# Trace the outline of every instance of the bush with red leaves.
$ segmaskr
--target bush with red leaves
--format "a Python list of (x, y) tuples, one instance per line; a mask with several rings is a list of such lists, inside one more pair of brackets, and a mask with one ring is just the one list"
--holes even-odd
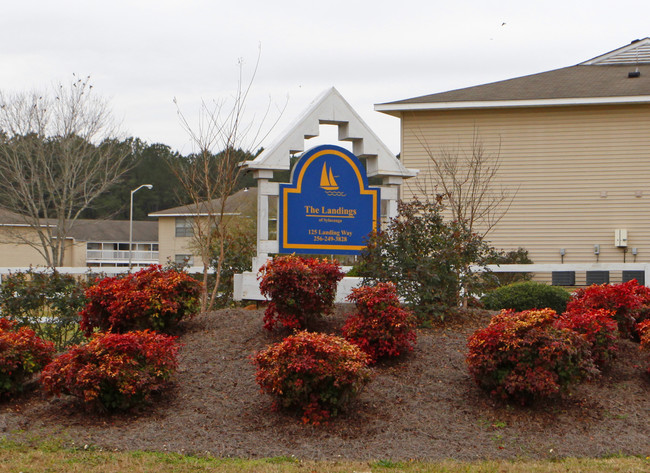
[(574, 331), (556, 326), (557, 313), (550, 309), (515, 312), (505, 310), (494, 316), (487, 327), (476, 332), (469, 338), (467, 361), (471, 375), (480, 387), (501, 398), (514, 400), (523, 404), (539, 398), (557, 394), (571, 384), (599, 373), (592, 359), (588, 342)]
[(573, 330), (582, 336), (589, 344), (594, 362), (600, 367), (605, 365), (614, 358), (617, 350), (617, 341), (619, 337), (618, 326), (612, 311), (605, 309), (587, 309), (583, 311), (574, 311), (567, 311), (558, 318), (555, 324), (558, 327)]
[(184, 318), (193, 315), (197, 310), (201, 284), (184, 272), (173, 269), (164, 269), (159, 265), (154, 265), (123, 277), (109, 277), (99, 280), (84, 292), (88, 301), (81, 313), (80, 327), (88, 338), (95, 329), (104, 332), (122, 333), (134, 330), (154, 330), (162, 332), (169, 332)]
[(177, 352), (179, 348), (174, 337), (150, 331), (140, 331), (121, 334), (105, 333), (96, 333), (88, 343), (74, 347), (57, 358), (45, 367), (41, 375), (41, 385), (49, 395), (69, 394), (75, 397), (88, 406), (100, 410), (122, 410), (147, 403), (153, 393), (161, 391), (168, 383), (171, 376), (177, 367)]
[(416, 322), (412, 312), (403, 308), (400, 303), (395, 285), (391, 283), (379, 283), (374, 286), (365, 286), (353, 289), (347, 300), (356, 304), (356, 311), (348, 317), (343, 329), (343, 333), (345, 338), (358, 346), (369, 355), (371, 364), (382, 358), (395, 357), (412, 350), (416, 340), (415, 326)]
[[(640, 349), (650, 352), (650, 320), (645, 320), (637, 325), (637, 330), (640, 336)], [(647, 376), (650, 376), (650, 362), (646, 370)]]
[(646, 318), (650, 304), (650, 289), (644, 286), (639, 285), (635, 279), (621, 284), (611, 284), (595, 285), (585, 288), (580, 288), (573, 293), (572, 298), (567, 305), (567, 313), (585, 312), (595, 309), (605, 309), (613, 312), (621, 336), (625, 338), (633, 338), (637, 335), (634, 328), (636, 323)]
[(260, 270), (260, 292), (270, 300), (264, 315), (265, 329), (272, 330), (277, 324), (290, 329), (303, 329), (308, 327), (309, 317), (318, 317), (330, 313), (333, 307), (338, 283), (344, 276), (339, 263), (334, 260), (310, 258), (305, 258), (294, 255), (286, 255), (276, 257), (264, 265)]
[(25, 327), (18, 328), (16, 322), (0, 317), (0, 397), (7, 397), (21, 391), (27, 379), (42, 369), (51, 360), (55, 350), (53, 343), (45, 341), (37, 337), (32, 329)]
[(368, 357), (360, 348), (340, 337), (332, 335), (300, 331), (256, 354), (253, 359), (257, 367), (256, 380), (263, 391), (275, 397), (274, 408), (291, 408), (301, 410), (304, 423), (319, 424), (338, 414), (362, 389), (370, 378), (367, 363)]

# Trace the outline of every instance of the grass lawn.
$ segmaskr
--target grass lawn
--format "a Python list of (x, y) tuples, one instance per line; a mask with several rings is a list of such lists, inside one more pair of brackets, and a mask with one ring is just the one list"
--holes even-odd
[(324, 462), (304, 461), (289, 457), (278, 457), (254, 460), (193, 456), (174, 453), (144, 452), (112, 452), (97, 450), (87, 446), (76, 449), (64, 448), (56, 442), (46, 442), (36, 446), (29, 446), (2, 440), (0, 444), (0, 472), (20, 472), (27, 473), (56, 472), (66, 473), (169, 472), (179, 473), (194, 472), (207, 472), (228, 473), (232, 472), (271, 473), (354, 472), (363, 473), (401, 472), (462, 473), (550, 473), (569, 472), (574, 473), (619, 472), (629, 473), (650, 471), (650, 457), (614, 457), (598, 459), (578, 459), (574, 458), (540, 461), (531, 460), (462, 462), (454, 461), (432, 462), (393, 462), (389, 460), (380, 460), (372, 462)]

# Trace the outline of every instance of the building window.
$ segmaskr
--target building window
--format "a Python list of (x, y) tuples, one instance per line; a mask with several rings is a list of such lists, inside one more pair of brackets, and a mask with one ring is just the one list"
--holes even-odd
[(182, 217), (177, 217), (175, 220), (175, 237), (189, 237), (193, 236), (193, 230), (192, 221), (190, 218)]
[(175, 264), (193, 266), (193, 255), (189, 254), (176, 254), (174, 258), (174, 260)]

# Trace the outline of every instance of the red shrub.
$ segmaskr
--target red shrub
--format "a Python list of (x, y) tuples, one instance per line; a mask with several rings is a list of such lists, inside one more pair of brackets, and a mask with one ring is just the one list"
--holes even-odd
[(7, 396), (21, 391), (25, 380), (35, 373), (41, 370), (51, 359), (54, 353), (54, 345), (50, 342), (44, 341), (36, 336), (34, 331), (26, 327), (17, 328), (15, 322), (4, 318), (0, 318), (0, 396)]
[(562, 314), (555, 323), (557, 327), (573, 330), (582, 336), (590, 345), (593, 360), (597, 365), (601, 367), (614, 358), (617, 348), (617, 340), (619, 336), (618, 327), (612, 311), (605, 309), (592, 309), (578, 312), (574, 311), (568, 311)]
[(41, 383), (45, 391), (52, 395), (68, 394), (76, 397), (85, 403), (96, 408), (109, 410), (126, 409), (149, 401), (151, 394), (161, 390), (167, 383), (177, 366), (176, 355), (179, 348), (173, 337), (149, 331), (141, 331), (122, 334), (98, 333), (86, 344), (74, 347), (46, 366), (41, 375)]
[(637, 329), (640, 335), (640, 348), (650, 350), (650, 320), (645, 320), (637, 325)]
[(598, 373), (591, 358), (588, 343), (576, 333), (571, 330), (556, 327), (554, 323), (558, 316), (551, 308), (518, 312), (504, 311), (494, 316), (488, 326), (474, 333), (468, 340), (469, 353), (467, 357), (470, 372), (479, 386), (504, 399), (508, 398), (524, 403), (539, 397), (546, 397), (557, 393), (570, 384)]
[(567, 312), (585, 312), (592, 309), (604, 309), (612, 311), (617, 322), (621, 336), (628, 338), (634, 336), (634, 326), (637, 321), (644, 317), (650, 302), (650, 290), (644, 286), (639, 286), (635, 279), (621, 284), (613, 285), (608, 284), (596, 285), (576, 290), (573, 294), (572, 298), (567, 305)]
[(174, 269), (163, 269), (158, 264), (149, 267), (123, 277), (110, 277), (100, 280), (88, 288), (85, 293), (88, 303), (82, 311), (80, 325), (86, 336), (90, 336), (94, 329), (119, 333), (135, 330), (150, 329), (163, 332), (167, 332), (177, 325), (182, 318), (193, 315), (197, 308), (197, 300), (200, 290), (200, 283), (185, 273)]
[(271, 331), (277, 323), (291, 329), (307, 328), (309, 316), (319, 316), (330, 313), (333, 307), (338, 282), (345, 276), (336, 260), (304, 258), (293, 255), (277, 256), (260, 269), (260, 289), (262, 294), (270, 299), (264, 316), (265, 328)]
[[(640, 336), (640, 348), (647, 351), (650, 351), (650, 318), (649, 320), (645, 320), (637, 325), (637, 330)], [(649, 364), (646, 371), (650, 377), (650, 364)]]
[(370, 358), (370, 363), (374, 363), (381, 358), (388, 357), (395, 357), (412, 350), (416, 340), (415, 325), (415, 320), (411, 312), (402, 308), (398, 298), (396, 288), (393, 283), (379, 283), (375, 286), (366, 286), (352, 289), (352, 293), (348, 296), (348, 300), (355, 303), (357, 311), (348, 317), (343, 330), (344, 337), (361, 348)]
[(356, 346), (337, 336), (301, 331), (254, 355), (254, 361), (257, 366), (256, 380), (263, 391), (277, 398), (273, 407), (296, 408), (302, 411), (304, 423), (318, 424), (334, 416), (357, 394), (370, 379), (367, 367), (367, 355)]

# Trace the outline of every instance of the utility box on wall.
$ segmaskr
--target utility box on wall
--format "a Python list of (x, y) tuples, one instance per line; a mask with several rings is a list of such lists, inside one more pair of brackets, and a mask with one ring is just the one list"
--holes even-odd
[(616, 229), (615, 232), (615, 247), (621, 248), (622, 247), (627, 247), (628, 238), (627, 235), (627, 230), (625, 229)]

